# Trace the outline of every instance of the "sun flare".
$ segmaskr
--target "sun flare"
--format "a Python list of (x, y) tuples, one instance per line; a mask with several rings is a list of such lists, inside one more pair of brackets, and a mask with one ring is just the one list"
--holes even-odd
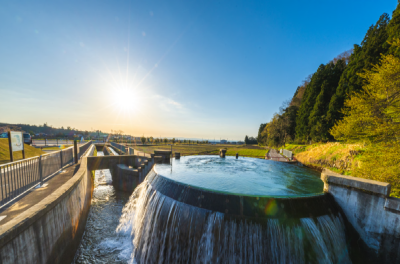
[(114, 90), (113, 99), (113, 103), (116, 107), (118, 109), (123, 112), (132, 112), (137, 109), (139, 100), (138, 99), (138, 94), (135, 93), (132, 89), (128, 89), (124, 88), (125, 89), (119, 89), (115, 91)]

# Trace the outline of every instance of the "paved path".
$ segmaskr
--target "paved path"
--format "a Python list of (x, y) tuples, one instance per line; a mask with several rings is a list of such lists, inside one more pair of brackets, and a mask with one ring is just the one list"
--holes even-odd
[(273, 149), (272, 149), (268, 152), (267, 157), (269, 159), (275, 161), (288, 161), (288, 159), (284, 157), (280, 154), (279, 154), (277, 150)]
[(71, 178), (72, 178), (79, 168), (80, 162), (77, 164), (71, 165), (48, 180), (44, 182), (44, 187), (33, 189), (7, 208), (3, 208), (0, 214), (0, 226), (6, 223), (28, 209), (38, 203), (56, 190)]

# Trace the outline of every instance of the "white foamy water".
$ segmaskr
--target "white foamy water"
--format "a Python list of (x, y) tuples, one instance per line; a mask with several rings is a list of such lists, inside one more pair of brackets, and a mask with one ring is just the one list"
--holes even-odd
[(151, 185), (145, 181), (135, 191), (125, 206), (117, 230), (121, 232), (130, 232), (134, 247), (131, 260), (140, 263), (351, 263), (347, 248), (343, 221), (340, 215), (326, 215), (313, 218), (289, 219), (266, 219), (262, 222), (255, 222), (248, 219), (237, 219), (228, 217), (222, 213), (218, 213), (188, 205), (174, 200), (152, 189)]
[[(129, 198), (129, 194), (122, 192), (116, 192), (112, 185), (112, 178), (109, 170), (97, 170), (95, 173), (95, 187), (93, 193), (92, 203), (89, 214), (84, 233), (73, 263), (131, 263), (133, 248), (130, 230), (122, 231), (116, 231), (121, 216), (122, 210)], [(98, 156), (102, 156), (103, 152), (98, 152)]]

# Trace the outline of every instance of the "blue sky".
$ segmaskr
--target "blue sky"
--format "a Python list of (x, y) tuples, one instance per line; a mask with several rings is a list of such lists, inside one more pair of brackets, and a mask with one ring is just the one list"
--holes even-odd
[(260, 123), (268, 122), (284, 100), (290, 99), (301, 81), (316, 70), (321, 63), (327, 63), (335, 56), (361, 42), (368, 28), (385, 12), (391, 15), (398, 1), (168, 1), (36, 1), (2, 1), (0, 5), (0, 122), (39, 124), (46, 122), (54, 126), (70, 126), (82, 129), (120, 130), (133, 135), (172, 137), (243, 139), (246, 134), (256, 136)]

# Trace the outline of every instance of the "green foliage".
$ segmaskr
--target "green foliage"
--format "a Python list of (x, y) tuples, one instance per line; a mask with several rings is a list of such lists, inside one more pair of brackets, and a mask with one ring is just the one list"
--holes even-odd
[(329, 63), (320, 65), (316, 72), (308, 77), (296, 90), (290, 103), (274, 116), (268, 124), (261, 124), (259, 130), (259, 143), (271, 146), (279, 146), (284, 145), (288, 142), (323, 142), (335, 140), (329, 131), (344, 115), (342, 111), (345, 102), (352, 94), (360, 92), (364, 83), (364, 79), (360, 74), (371, 69), (379, 62), (381, 54), (400, 56), (400, 47), (388, 44), (400, 37), (400, 3), (393, 13), (392, 20), (386, 13), (380, 16), (377, 22), (368, 29), (362, 42), (358, 45), (354, 45), (354, 49), (340, 54)]
[[(366, 80), (361, 92), (353, 94), (353, 96), (345, 102), (345, 107), (342, 112), (345, 117), (335, 125), (331, 131), (332, 135), (337, 139), (351, 141), (358, 141), (362, 140), (366, 142), (368, 147), (364, 154), (360, 159), (361, 165), (354, 172), (354, 176), (392, 183), (392, 195), (396, 196), (400, 196), (400, 114), (400, 58), (394, 56), (390, 54), (382, 56), (380, 64), (373, 66), (372, 70), (366, 70), (363, 74), (359, 74), (360, 77)], [(393, 41), (392, 46), (396, 47), (400, 47), (400, 40), (398, 39)]]
[(299, 139), (307, 141), (309, 140), (318, 141), (326, 141), (332, 138), (328, 132), (330, 128), (327, 118), (328, 105), (332, 96), (335, 92), (341, 76), (346, 66), (345, 60), (341, 59), (335, 63), (331, 62), (326, 65), (321, 64), (316, 72), (312, 77), (310, 82), (306, 88), (296, 121), (296, 134)]
[(344, 106), (344, 102), (352, 93), (361, 91), (363, 80), (358, 74), (364, 72), (362, 71), (371, 69), (374, 64), (378, 63), (380, 56), (388, 51), (389, 46), (386, 42), (388, 38), (387, 28), (389, 21), (389, 17), (385, 12), (379, 19), (375, 25), (370, 27), (365, 36), (361, 44), (362, 45), (354, 45), (354, 51), (350, 58), (350, 62), (344, 71), (341, 77), (336, 91), (329, 104), (329, 109), (327, 117), (330, 127), (332, 127), (336, 121), (343, 117), (341, 110)]
[(257, 138), (258, 144), (262, 145), (266, 143), (267, 138), (264, 138), (262, 134), (263, 131), (267, 124), (268, 123), (263, 123), (265, 124), (261, 124), (258, 131), (258, 135)]

